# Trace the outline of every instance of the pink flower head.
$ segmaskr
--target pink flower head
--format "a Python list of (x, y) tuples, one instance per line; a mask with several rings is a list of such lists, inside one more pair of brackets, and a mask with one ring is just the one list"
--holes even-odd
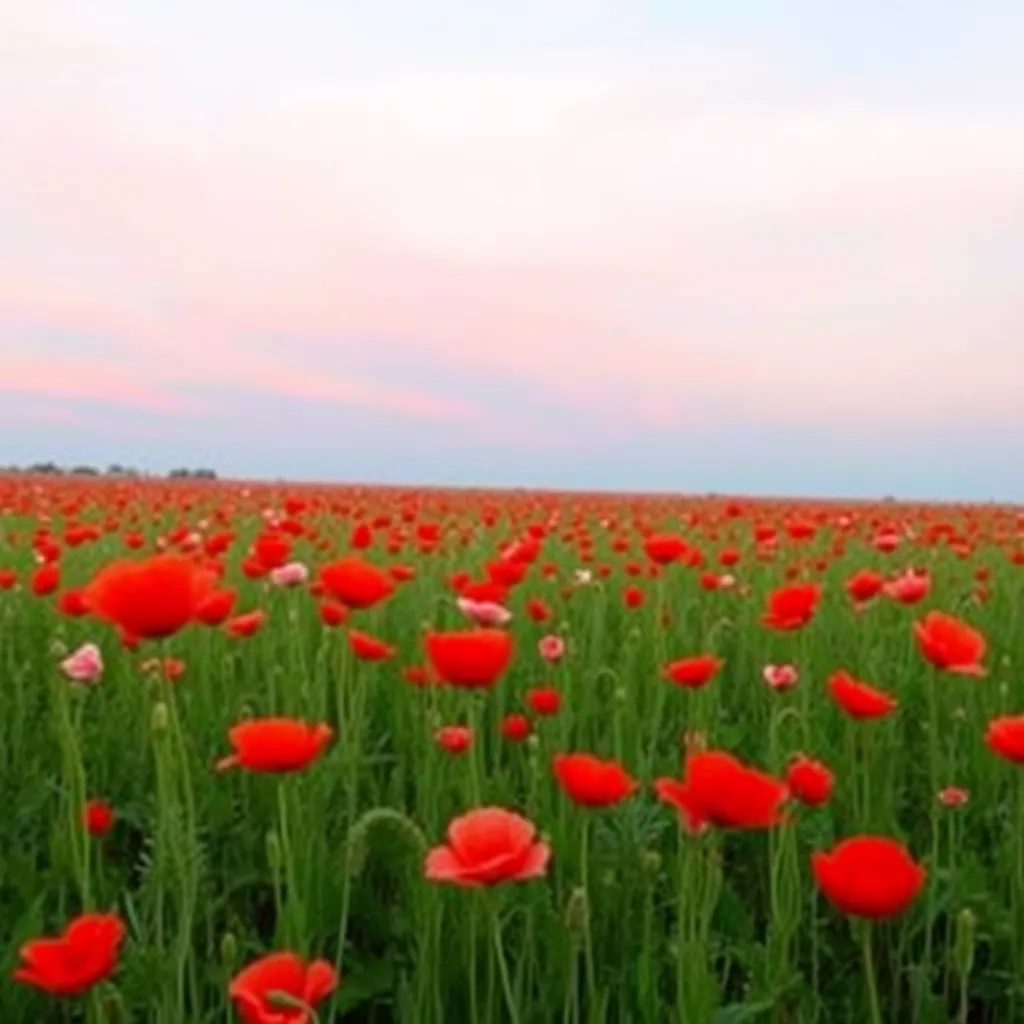
[(296, 587), (306, 582), (309, 576), (309, 571), (305, 564), (296, 561), (288, 563), (273, 569), (269, 574), (270, 581), (279, 587)]
[(100, 649), (94, 643), (85, 643), (60, 663), (61, 669), (68, 680), (79, 683), (90, 684), (95, 684), (99, 682), (105, 669)]
[(931, 578), (927, 572), (918, 573), (913, 569), (909, 569), (901, 575), (889, 580), (883, 587), (884, 594), (891, 599), (904, 604), (914, 604), (926, 597), (931, 588)]
[(301, 562), (289, 562), (285, 565), (280, 565), (274, 569), (270, 569), (270, 583), (280, 587), (301, 587), (309, 578), (309, 569)]
[(564, 639), (556, 634), (549, 634), (540, 640), (538, 646), (538, 650), (542, 658), (549, 663), (554, 663), (560, 661), (565, 654), (566, 646)]
[(969, 794), (967, 790), (956, 786), (948, 786), (941, 790), (937, 795), (940, 803), (947, 808), (957, 808), (966, 804), (969, 799)]
[(770, 687), (777, 692), (785, 692), (792, 689), (798, 684), (799, 676), (797, 669), (792, 664), (784, 664), (780, 665), (768, 664), (763, 668), (763, 677)]
[(512, 619), (512, 612), (499, 603), (488, 601), (477, 601), (467, 598), (459, 597), (456, 602), (460, 611), (477, 625), (484, 627), (500, 627), (505, 625)]

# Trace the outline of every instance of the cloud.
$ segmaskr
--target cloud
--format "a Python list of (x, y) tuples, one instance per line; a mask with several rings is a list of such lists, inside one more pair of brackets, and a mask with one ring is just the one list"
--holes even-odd
[[(1024, 252), (1024, 76), (1007, 61), (995, 27), (988, 69), (980, 61), (982, 36), (963, 30), (963, 63), (915, 64), (916, 92), (885, 52), (892, 92), (869, 91), (840, 49), (841, 26), (808, 9), (809, 26), (827, 40), (832, 66), (824, 67), (815, 38), (768, 32), (754, 16), (726, 27), (704, 9), (682, 28), (663, 14), (645, 20), (616, 4), (517, 7), (517, 17), (448, 3), (454, 35), (445, 38), (414, 4), (320, 8), (236, 20), (237, 8), (98, 6), (88, 19), (68, 4), (57, 19), (20, 14), (19, 60), (0, 69), (0, 113), (19, 156), (0, 171), (0, 357), (30, 328), (82, 330), (102, 338), (122, 396), (134, 388), (186, 396), (218, 384), (258, 398), (356, 407), (472, 431), (482, 441), (558, 437), (573, 450), (731, 422), (817, 431), (837, 423), (853, 433), (936, 430), (959, 418), (1024, 436), (1018, 395), (1024, 356), (1015, 332), (1024, 312), (1017, 279)], [(106, 387), (107, 377), (84, 359), (66, 362), (65, 378)], [(955, 45), (956, 18), (944, 7), (924, 29)], [(47, 376), (39, 366), (21, 372), (23, 391)], [(941, 100), (959, 82), (963, 102)], [(98, 69), (95, 48), (112, 58)]]

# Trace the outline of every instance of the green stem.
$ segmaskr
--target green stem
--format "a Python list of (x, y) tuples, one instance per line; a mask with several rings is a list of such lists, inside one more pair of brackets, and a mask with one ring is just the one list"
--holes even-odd
[(492, 906), (492, 921), (494, 946), (504, 998), (510, 1021), (514, 1024), (519, 1024), (519, 1015), (506, 961), (503, 943), (500, 915), (497, 906)]
[(881, 1013), (874, 965), (872, 943), (872, 928), (870, 923), (864, 922), (861, 931), (861, 943), (865, 981), (868, 994), (870, 1018), (871, 1024), (882, 1024), (883, 1020)]

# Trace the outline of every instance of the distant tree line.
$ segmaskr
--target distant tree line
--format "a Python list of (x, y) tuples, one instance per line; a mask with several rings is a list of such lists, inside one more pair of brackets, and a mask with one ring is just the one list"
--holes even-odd
[[(114, 477), (136, 479), (159, 477), (160, 474), (150, 473), (116, 463), (109, 464), (104, 471), (90, 465), (61, 466), (53, 462), (40, 462), (24, 466), (16, 466), (0, 467), (0, 472), (12, 474), (94, 477)], [(181, 467), (170, 470), (166, 475), (166, 479), (185, 480), (217, 480), (217, 475), (214, 470), (207, 468), (192, 469)]]

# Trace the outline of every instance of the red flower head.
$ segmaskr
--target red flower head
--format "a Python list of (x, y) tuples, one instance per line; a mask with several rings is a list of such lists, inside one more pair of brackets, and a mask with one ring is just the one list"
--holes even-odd
[(821, 585), (813, 583), (801, 583), (780, 587), (770, 593), (768, 601), (768, 608), (761, 621), (768, 627), (783, 631), (791, 631), (801, 628), (809, 623), (814, 615), (821, 598)]
[(553, 760), (553, 770), (561, 787), (571, 800), (583, 806), (597, 808), (610, 806), (625, 800), (637, 790), (638, 784), (617, 761), (602, 759), (586, 753), (557, 754)]
[(30, 579), (30, 587), (33, 594), (38, 597), (46, 597), (56, 592), (60, 588), (61, 577), (59, 564), (50, 562), (41, 566), (34, 571)]
[(121, 918), (112, 914), (85, 914), (70, 922), (60, 937), (38, 939), (27, 942), (19, 951), (21, 966), (12, 974), (15, 980), (38, 988), (53, 996), (64, 997), (77, 996), (110, 977), (116, 969), (120, 947), (127, 929)]
[(932, 611), (914, 625), (914, 632), (920, 650), (925, 659), (938, 669), (964, 675), (983, 677), (987, 672), (981, 664), (987, 649), (985, 637), (978, 631), (950, 615), (937, 611)]
[(998, 717), (990, 721), (987, 730), (985, 740), (990, 749), (999, 756), (1015, 764), (1024, 764), (1024, 715)]
[(282, 773), (299, 771), (310, 765), (323, 751), (333, 736), (333, 730), (324, 723), (311, 725), (299, 720), (277, 717), (247, 720), (235, 726), (229, 732), (229, 739), (235, 753), (221, 760), (216, 767), (218, 772), (239, 766), (255, 772)]
[(898, 915), (907, 909), (921, 891), (925, 878), (925, 869), (916, 863), (903, 845), (890, 838), (864, 835), (850, 838), (840, 842), (831, 852), (816, 852), (811, 857), (812, 870), (819, 889), (839, 911), (852, 916), (867, 918), (886, 918)]
[(532, 734), (532, 724), (526, 715), (518, 713), (511, 713), (504, 716), (501, 722), (500, 729), (504, 738), (513, 742), (523, 742)]
[(107, 802), (100, 800), (92, 800), (87, 802), (82, 812), (83, 824), (88, 834), (96, 838), (101, 838), (107, 835), (113, 826), (114, 820), (114, 812)]
[(835, 781), (833, 773), (822, 762), (797, 754), (790, 762), (786, 772), (785, 780), (790, 792), (795, 799), (808, 806), (813, 807), (824, 805), (830, 799)]
[(701, 687), (708, 683), (717, 673), (724, 663), (721, 659), (706, 654), (677, 660), (665, 665), (662, 671), (664, 678), (678, 685), (693, 689)]
[(189, 559), (176, 554), (161, 554), (136, 562), (121, 561), (110, 564), (98, 573), (83, 591), (85, 601), (96, 616), (118, 626), (122, 632), (138, 639), (160, 639), (172, 636), (191, 622), (200, 603), (215, 586), (215, 577)]
[(333, 966), (325, 960), (317, 960), (306, 965), (296, 953), (282, 952), (268, 955), (248, 965), (235, 976), (229, 987), (229, 994), (245, 1024), (308, 1024), (309, 1014), (303, 1007), (313, 1009), (336, 989), (339, 979)]
[(661, 565), (666, 565), (681, 559), (688, 549), (686, 542), (683, 538), (675, 534), (652, 534), (645, 538), (643, 546), (645, 554), (651, 562)]
[(466, 726), (449, 725), (438, 728), (434, 734), (434, 741), (442, 749), (451, 755), (459, 755), (468, 751), (472, 743), (472, 730)]
[(851, 576), (846, 583), (846, 590), (852, 600), (859, 605), (871, 600), (879, 594), (885, 584), (885, 580), (882, 575), (872, 570), (864, 569)]
[(512, 635), (498, 629), (474, 629), (466, 631), (432, 632), (427, 634), (425, 640), (427, 656), (437, 676), (451, 685), (474, 688), (484, 688), (492, 686), (505, 671), (510, 663), (513, 651)]
[(219, 589), (211, 591), (197, 603), (194, 616), (196, 620), (204, 625), (213, 627), (218, 626), (225, 622), (231, 614), (235, 604), (237, 593), (232, 589)]
[(561, 696), (559, 691), (553, 687), (534, 687), (527, 692), (527, 702), (534, 713), (541, 717), (552, 716), (558, 713), (561, 705)]
[(266, 614), (261, 608), (234, 616), (226, 621), (224, 625), (225, 632), (230, 636), (240, 639), (252, 637), (261, 629), (267, 618)]
[(898, 706), (898, 702), (890, 695), (854, 678), (845, 671), (840, 670), (833, 674), (828, 681), (828, 688), (835, 703), (849, 716), (856, 719), (871, 719), (885, 717)]
[(373, 662), (378, 662), (387, 660), (394, 656), (396, 648), (384, 641), (366, 632), (350, 629), (348, 633), (349, 646), (355, 657), (362, 661)]
[(678, 810), (689, 830), (698, 831), (710, 824), (721, 828), (758, 829), (774, 827), (783, 820), (781, 806), (788, 796), (787, 786), (772, 776), (747, 766), (727, 752), (710, 750), (691, 753), (687, 758), (682, 781), (669, 778), (658, 778), (653, 785), (658, 797)]
[(451, 821), (447, 833), (448, 843), (429, 850), (425, 862), (426, 879), (466, 886), (496, 885), (503, 882), (531, 880), (545, 875), (551, 854), (550, 845), (537, 839), (537, 827), (527, 819), (500, 807), (482, 807), (471, 811)]
[(390, 574), (369, 562), (357, 557), (346, 557), (324, 566), (320, 569), (320, 580), (329, 595), (351, 609), (367, 609), (387, 599), (393, 592), (395, 584)]

